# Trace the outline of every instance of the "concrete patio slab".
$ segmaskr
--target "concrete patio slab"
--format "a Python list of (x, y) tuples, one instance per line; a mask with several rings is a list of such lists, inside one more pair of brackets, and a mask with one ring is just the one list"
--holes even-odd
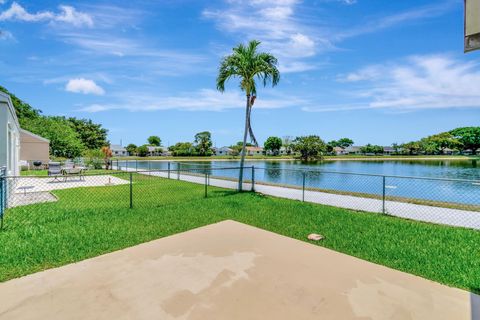
[(88, 175), (80, 179), (80, 177), (73, 177), (69, 178), (65, 181), (61, 177), (56, 180), (52, 177), (24, 177), (10, 178), (7, 180), (9, 193), (8, 202), (8, 207), (14, 207), (39, 203), (52, 202), (57, 201), (56, 197), (49, 192), (55, 190), (85, 187), (110, 186), (125, 184), (130, 182), (126, 180), (113, 175)]
[(232, 221), (218, 223), (59, 268), (45, 271), (0, 284), (0, 319), (240, 319), (404, 319), (476, 319), (480, 316), (479, 297), (462, 290), (452, 288), (405, 273), (394, 270), (313, 245)]

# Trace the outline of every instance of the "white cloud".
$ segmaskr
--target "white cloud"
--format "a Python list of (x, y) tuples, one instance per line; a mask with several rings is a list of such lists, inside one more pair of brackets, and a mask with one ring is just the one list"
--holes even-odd
[(69, 80), (65, 87), (65, 90), (70, 92), (87, 94), (102, 95), (105, 93), (104, 89), (98, 85), (92, 80), (81, 78), (76, 78), (78, 79), (73, 79)]
[(48, 11), (38, 12), (34, 14), (28, 13), (22, 6), (15, 2), (13, 2), (10, 8), (0, 13), (0, 21), (17, 20), (22, 21), (33, 22), (49, 20), (54, 18), (54, 14)]
[[(318, 51), (318, 45), (322, 46), (329, 45), (325, 39), (318, 39), (312, 30), (297, 18), (296, 12), (299, 1), (291, 0), (282, 0), (278, 1), (268, 0), (230, 0), (228, 8), (221, 10), (204, 10), (203, 16), (216, 22), (220, 29), (232, 33), (237, 34), (248, 39), (259, 39), (263, 44), (266, 49), (276, 55), (279, 60), (279, 67), (282, 72), (296, 72), (305, 70), (305, 68), (292, 68), (291, 65), (305, 65), (308, 63), (304, 59), (315, 55)], [(311, 66), (307, 69), (312, 69), (316, 66)]]
[(26, 9), (16, 2), (13, 2), (9, 8), (0, 13), (0, 21), (14, 21), (35, 22), (46, 21), (54, 23), (58, 22), (70, 24), (78, 27), (85, 25), (91, 27), (93, 26), (93, 19), (88, 14), (77, 11), (74, 7), (63, 5), (59, 7), (60, 11), (59, 13), (54, 13), (50, 11), (42, 11), (34, 13), (29, 13)]
[(334, 41), (339, 41), (348, 38), (376, 32), (385, 29), (415, 21), (436, 17), (444, 14), (457, 5), (457, 1), (444, 1), (429, 5), (416, 7), (410, 10), (389, 15), (385, 15), (375, 19), (369, 18), (370, 21), (362, 24), (343, 28), (339, 32), (335, 32), (336, 36)]
[[(221, 93), (215, 90), (209, 89), (202, 89), (197, 91), (185, 93), (178, 96), (159, 96), (146, 93), (136, 92), (129, 92), (120, 94), (115, 97), (118, 102), (105, 104), (98, 103), (80, 109), (79, 111), (90, 112), (98, 112), (112, 110), (126, 110), (134, 112), (145, 111), (170, 110), (195, 111), (221, 111), (231, 109), (245, 108), (245, 98), (240, 92), (236, 91)], [(271, 96), (271, 97), (256, 99), (254, 109), (272, 109), (299, 106), (306, 104), (304, 100), (289, 96)]]
[(467, 108), (480, 108), (480, 64), (473, 62), (465, 62), (445, 56), (415, 56), (407, 59), (402, 63), (388, 63), (371, 66), (341, 77), (341, 81), (350, 82), (360, 87), (350, 90), (354, 99), (360, 102), (314, 107), (305, 107), (303, 111), (338, 111), (368, 109), (386, 109), (403, 112), (407, 112), (422, 109)]
[(91, 27), (95, 24), (91, 16), (85, 13), (77, 11), (74, 7), (63, 5), (59, 7), (61, 11), (55, 18), (55, 21), (58, 21), (68, 23), (78, 27), (85, 25)]

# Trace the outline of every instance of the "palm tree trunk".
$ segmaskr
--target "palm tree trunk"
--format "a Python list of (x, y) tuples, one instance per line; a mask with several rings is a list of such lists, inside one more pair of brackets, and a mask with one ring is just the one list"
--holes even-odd
[(239, 179), (238, 190), (242, 192), (243, 182), (243, 170), (246, 153), (246, 144), (249, 128), (249, 122), (250, 102), (250, 96), (248, 93), (247, 95), (246, 112), (245, 121), (245, 125), (243, 143), (241, 152), (241, 156), (239, 174)]
[(250, 104), (248, 114), (248, 127), (250, 139), (253, 144), (257, 147), (258, 147), (258, 143), (255, 136), (254, 135), (253, 130), (251, 124), (251, 116), (252, 106), (250, 102)]

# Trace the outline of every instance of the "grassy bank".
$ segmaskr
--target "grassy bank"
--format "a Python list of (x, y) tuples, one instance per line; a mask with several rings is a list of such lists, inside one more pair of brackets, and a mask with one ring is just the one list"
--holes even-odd
[(232, 219), (304, 241), (310, 232), (322, 233), (327, 239), (316, 244), (449, 285), (480, 292), (480, 256), (476, 249), (480, 239), (480, 232), (405, 220), (373, 213), (360, 213), (343, 209), (246, 193), (240, 194), (217, 188), (209, 188), (209, 198), (203, 198), (204, 190), (203, 186), (180, 181), (135, 175), (134, 186), (134, 209), (129, 209), (128, 185), (60, 190), (54, 192), (60, 201), (8, 209), (5, 220), (5, 228), (0, 234), (0, 282), (38, 271), (74, 262), (226, 219)]

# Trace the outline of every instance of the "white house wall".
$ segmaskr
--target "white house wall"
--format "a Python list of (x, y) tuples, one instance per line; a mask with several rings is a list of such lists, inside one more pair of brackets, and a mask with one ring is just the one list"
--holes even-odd
[(20, 152), (20, 128), (10, 97), (0, 92), (0, 167), (7, 167), (7, 175), (19, 175), (20, 168), (19, 164)]

